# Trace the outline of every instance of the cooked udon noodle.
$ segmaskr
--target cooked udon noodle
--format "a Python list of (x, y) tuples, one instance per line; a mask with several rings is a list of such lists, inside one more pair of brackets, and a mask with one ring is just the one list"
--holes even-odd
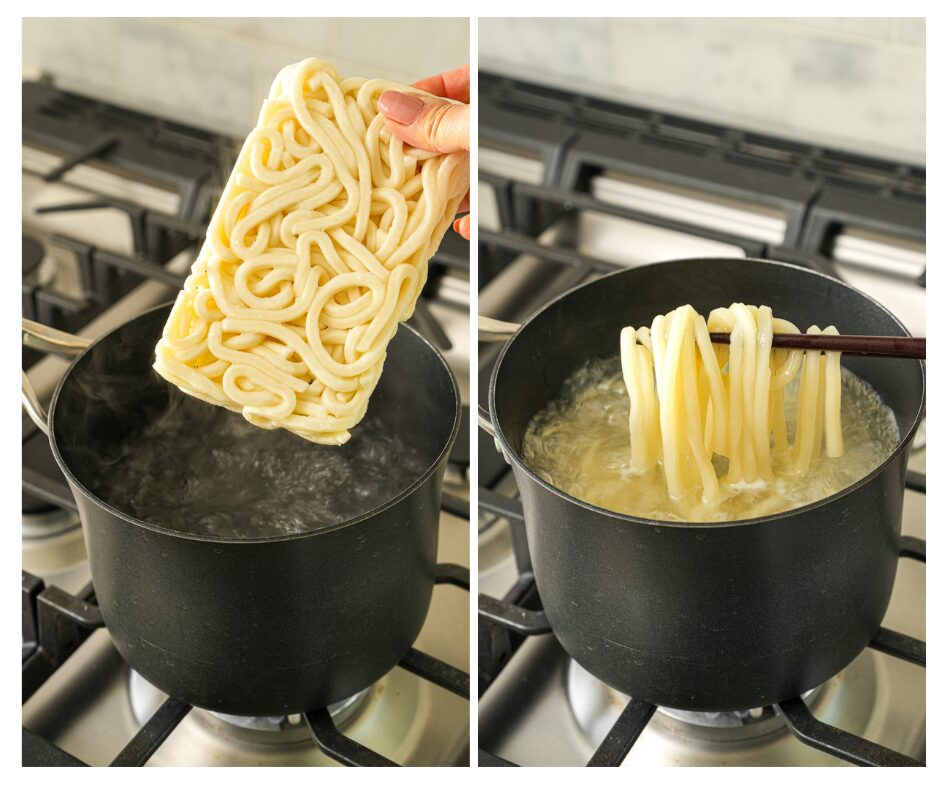
[[(809, 504), (831, 495), (861, 479), (887, 457), (900, 439), (895, 416), (868, 384), (841, 366), (839, 354), (771, 349), (771, 333), (797, 332), (795, 325), (773, 318), (769, 309), (738, 305), (713, 311), (707, 321), (687, 306), (654, 320), (649, 329), (623, 329), (620, 355), (590, 358), (567, 378), (556, 396), (530, 420), (522, 445), (522, 457), (533, 471), (560, 490), (593, 505), (629, 515), (667, 521), (729, 521), (759, 517)], [(708, 331), (731, 332), (732, 345), (711, 345)]]
[[(887, 457), (900, 440), (895, 416), (868, 384), (841, 366), (839, 354), (771, 349), (771, 333), (797, 332), (793, 324), (774, 318), (769, 309), (736, 305), (712, 312), (707, 321), (687, 306), (654, 320), (649, 329), (623, 329), (621, 351), (617, 356), (587, 358), (565, 381), (557, 395), (529, 421), (521, 449), (524, 460), (533, 471), (560, 490), (593, 505), (629, 515), (667, 521), (730, 521), (764, 516), (819, 501), (858, 481)], [(708, 331), (731, 332), (732, 345), (711, 345)]]
[[(774, 333), (800, 333), (794, 324), (773, 316), (771, 309), (736, 303), (727, 308), (713, 309), (707, 320), (687, 304), (654, 319), (650, 328), (624, 328), (621, 333), (621, 366), (630, 401), (630, 471), (640, 476), (661, 461), (669, 494), (677, 500), (700, 488), (702, 500), (709, 508), (719, 505), (722, 493), (712, 456), (727, 457), (727, 472), (721, 481), (729, 485), (753, 485), (772, 481), (776, 468), (803, 474), (817, 461), (824, 443), (828, 458), (843, 455), (840, 352), (772, 349)], [(789, 441), (784, 409), (784, 390), (800, 374), (801, 378), (793, 444)], [(730, 332), (730, 346), (712, 345), (708, 332)], [(821, 330), (815, 325), (806, 330), (808, 334), (837, 334), (833, 325)]]
[(376, 103), (385, 90), (414, 91), (386, 81), (340, 77), (332, 65), (314, 58), (283, 68), (274, 82), (255, 129), (248, 136), (210, 224), (205, 242), (177, 299), (156, 349), (156, 371), (188, 394), (241, 413), (248, 421), (263, 428), (284, 428), (316, 443), (343, 444), (365, 413), (369, 398), (381, 375), (387, 347), (401, 322), (409, 318), (427, 277), (427, 267), (467, 188), (466, 153), (441, 155), (410, 148), (388, 132)]

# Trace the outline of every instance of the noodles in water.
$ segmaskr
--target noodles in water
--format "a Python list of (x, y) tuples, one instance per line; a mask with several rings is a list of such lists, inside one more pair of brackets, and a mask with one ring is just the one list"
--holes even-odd
[[(592, 360), (566, 383), (562, 396), (534, 418), (524, 439), (523, 456), (536, 472), (566, 492), (605, 508), (654, 519), (705, 521), (739, 519), (789, 509), (823, 498), (854, 482), (878, 464), (898, 442), (895, 418), (867, 385), (841, 367), (839, 352), (772, 349), (773, 333), (800, 333), (794, 324), (773, 316), (770, 308), (735, 304), (711, 312), (707, 320), (687, 305), (655, 318), (650, 327), (622, 329), (619, 360)], [(730, 332), (730, 345), (712, 345), (709, 332)], [(836, 328), (811, 326), (806, 333), (837, 333)]]
[(419, 91), (379, 79), (341, 78), (333, 66), (315, 58), (283, 68), (274, 82), (255, 129), (248, 136), (210, 224), (205, 242), (177, 299), (156, 349), (155, 370), (189, 395), (240, 413), (256, 427), (287, 429), (315, 443), (343, 444), (363, 417), (399, 323), (409, 318), (427, 277), (428, 259), (434, 254), (468, 186), (465, 153), (438, 154), (412, 149), (387, 131), (376, 103), (385, 90)]

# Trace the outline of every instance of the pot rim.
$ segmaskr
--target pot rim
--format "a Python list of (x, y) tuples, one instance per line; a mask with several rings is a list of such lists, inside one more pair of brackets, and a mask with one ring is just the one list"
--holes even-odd
[(399, 323), (399, 330), (404, 329), (412, 334), (432, 352), (446, 372), (453, 392), (454, 402), (453, 422), (450, 433), (439, 454), (418, 478), (397, 495), (374, 508), (353, 518), (305, 532), (282, 535), (237, 538), (187, 533), (156, 525), (127, 514), (101, 499), (80, 482), (64, 461), (56, 441), (55, 415), (60, 394), (78, 363), (100, 343), (112, 334), (153, 313), (172, 306), (172, 301), (151, 308), (105, 333), (90, 344), (74, 359), (57, 385), (50, 405), (48, 418), (50, 446), (57, 464), (71, 484), (96, 505), (130, 525), (137, 526), (172, 537), (194, 541), (224, 544), (252, 544), (294, 541), (318, 536), (357, 525), (378, 515), (396, 505), (424, 485), (446, 460), (456, 440), (459, 428), (461, 403), (458, 386), (452, 370), (438, 349), (416, 330), (404, 323)]
[(831, 276), (794, 264), (759, 258), (737, 258), (703, 257), (663, 261), (616, 271), (577, 286), (555, 297), (528, 318), (504, 345), (498, 356), (489, 382), (488, 401), (490, 416), (501, 450), (511, 459), (512, 463), (543, 489), (592, 513), (625, 523), (662, 527), (679, 528), (705, 527), (709, 528), (734, 527), (764, 524), (803, 514), (831, 503), (864, 486), (882, 473), (907, 447), (913, 439), (925, 413), (926, 387), (925, 365), (923, 360), (918, 361), (921, 380), (921, 393), (919, 406), (911, 427), (892, 452), (870, 472), (852, 484), (826, 497), (797, 508), (789, 509), (762, 517), (723, 521), (680, 521), (658, 520), (626, 514), (603, 508), (574, 497), (551, 484), (534, 472), (510, 444), (501, 426), (495, 403), (495, 398), (500, 369), (514, 341), (546, 312), (574, 292), (583, 288), (594, 286), (607, 279), (627, 275), (633, 270), (682, 263), (729, 261), (789, 268), (830, 281), (856, 292), (892, 319), (904, 336), (911, 336), (908, 330), (890, 310), (863, 292)]

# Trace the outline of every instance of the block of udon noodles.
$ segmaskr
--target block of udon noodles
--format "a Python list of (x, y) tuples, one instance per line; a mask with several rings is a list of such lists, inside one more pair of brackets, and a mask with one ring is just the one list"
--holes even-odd
[(385, 90), (419, 92), (381, 79), (341, 78), (333, 66), (317, 58), (286, 66), (275, 79), (256, 126), (248, 136), (209, 225), (206, 240), (175, 303), (156, 348), (155, 371), (188, 394), (232, 410), (260, 428), (284, 428), (317, 443), (343, 444), (362, 417), (382, 372), (387, 347), (401, 321), (408, 320), (427, 277), (428, 263), (453, 220), (468, 185), (467, 153), (437, 154), (412, 148), (387, 131), (376, 103)]

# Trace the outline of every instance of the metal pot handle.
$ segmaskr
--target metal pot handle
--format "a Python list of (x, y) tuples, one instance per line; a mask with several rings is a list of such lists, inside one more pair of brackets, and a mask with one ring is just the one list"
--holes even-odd
[[(65, 358), (75, 358), (94, 340), (64, 332), (24, 318), (22, 322), (22, 345), (41, 352), (52, 353)], [(24, 370), (22, 376), (22, 400), (24, 409), (36, 426), (47, 435), (49, 434), (48, 417)]]
[(478, 425), (487, 433), (495, 439), (496, 437), (495, 430), (493, 426), (489, 412), (485, 408), (482, 404), (478, 404)]
[(505, 341), (511, 338), (521, 326), (521, 324), (508, 322), (495, 319), (480, 315), (478, 318), (478, 340), (486, 342)]
[[(521, 324), (498, 320), (480, 315), (478, 319), (478, 341), (488, 342), (506, 341), (512, 337), (520, 327)], [(478, 423), (487, 433), (495, 439), (496, 435), (490, 415), (483, 405), (478, 404)]]

